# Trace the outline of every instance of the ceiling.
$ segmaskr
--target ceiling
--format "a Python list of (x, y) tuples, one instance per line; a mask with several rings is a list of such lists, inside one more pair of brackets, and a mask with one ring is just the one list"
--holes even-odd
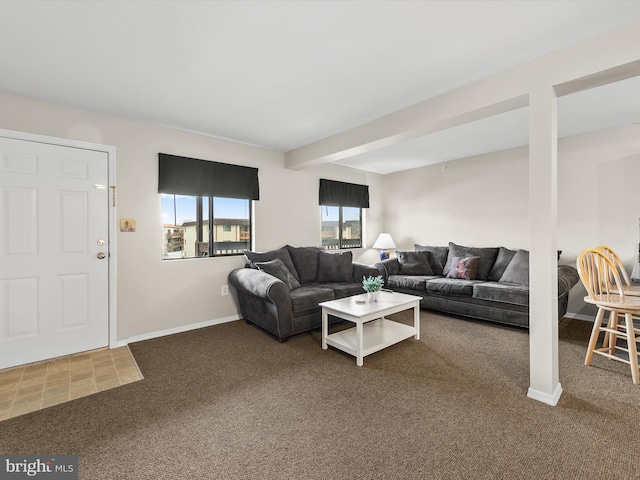
[[(640, 19), (640, 1), (363, 1), (309, 1), (106, 1), (102, 2), (0, 1), (0, 91), (63, 105), (227, 139), (285, 152), (314, 142), (544, 54)], [(338, 162), (381, 174), (527, 144), (527, 109), (520, 109)], [(633, 79), (559, 98), (559, 135), (564, 136), (640, 121), (640, 80)]]

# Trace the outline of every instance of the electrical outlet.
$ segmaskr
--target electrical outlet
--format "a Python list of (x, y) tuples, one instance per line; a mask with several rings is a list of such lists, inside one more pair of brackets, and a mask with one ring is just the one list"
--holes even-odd
[(226, 296), (229, 295), (229, 289), (228, 285), (222, 285), (221, 290), (221, 294), (222, 296)]

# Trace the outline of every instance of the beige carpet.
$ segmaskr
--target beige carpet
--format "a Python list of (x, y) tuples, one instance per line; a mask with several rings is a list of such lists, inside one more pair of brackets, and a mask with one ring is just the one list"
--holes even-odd
[[(589, 323), (562, 320), (560, 331), (560, 372), (564, 393), (556, 408), (528, 399), (528, 335), (523, 331), (422, 312), (420, 342), (412, 339), (365, 358), (363, 367), (356, 367), (354, 358), (335, 350), (322, 351), (319, 332), (298, 335), (282, 345), (252, 325), (235, 322), (130, 345), (145, 380), (0, 422), (0, 450), (4, 453), (78, 453), (81, 479), (572, 479), (639, 478), (638, 423), (640, 416), (640, 387), (632, 385), (628, 366), (597, 357), (592, 368), (582, 365), (590, 327)], [(410, 315), (405, 313), (394, 316), (409, 323)]]

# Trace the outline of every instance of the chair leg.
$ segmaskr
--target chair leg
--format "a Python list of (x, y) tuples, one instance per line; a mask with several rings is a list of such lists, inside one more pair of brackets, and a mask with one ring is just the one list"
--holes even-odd
[(597, 343), (598, 338), (605, 311), (601, 308), (599, 308), (595, 319), (594, 324), (589, 342), (586, 356), (585, 361), (585, 365), (589, 366)]
[(639, 381), (638, 359), (635, 334), (632, 313), (626, 313), (625, 316), (627, 335), (628, 349), (630, 364), (631, 366), (633, 383), (638, 385)]
[[(609, 328), (617, 331), (619, 322), (619, 316), (617, 312), (611, 311), (609, 319)], [(615, 355), (615, 347), (617, 343), (617, 334), (609, 334), (608, 340), (609, 340), (608, 345), (609, 349), (608, 353), (611, 355)]]
[[(603, 347), (610, 347), (610, 343), (609, 338), (610, 340), (610, 334), (609, 332), (605, 332), (603, 340)], [(613, 318), (614, 312), (610, 310), (609, 317), (607, 324), (607, 328), (612, 328), (613, 322)], [(609, 348), (609, 353), (611, 353), (611, 351)]]

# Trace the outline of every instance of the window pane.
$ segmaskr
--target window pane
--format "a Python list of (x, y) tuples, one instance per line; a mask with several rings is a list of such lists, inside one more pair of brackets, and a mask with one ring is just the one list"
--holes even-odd
[(339, 207), (331, 206), (321, 206), (322, 228), (322, 245), (328, 249), (339, 249)]
[(361, 233), (361, 209), (357, 207), (342, 207), (342, 241), (341, 248), (347, 249), (350, 248), (358, 248), (362, 246)]
[(214, 206), (214, 222), (215, 228), (213, 233), (214, 239), (214, 255), (237, 254), (241, 253), (246, 249), (251, 250), (250, 227), (250, 200), (242, 199), (235, 199), (215, 197), (213, 202)]
[(196, 229), (196, 196), (187, 196), (166, 194), (162, 194), (161, 198), (163, 229), (163, 258), (167, 259), (182, 258), (186, 258), (195, 256), (195, 245), (194, 241)]

